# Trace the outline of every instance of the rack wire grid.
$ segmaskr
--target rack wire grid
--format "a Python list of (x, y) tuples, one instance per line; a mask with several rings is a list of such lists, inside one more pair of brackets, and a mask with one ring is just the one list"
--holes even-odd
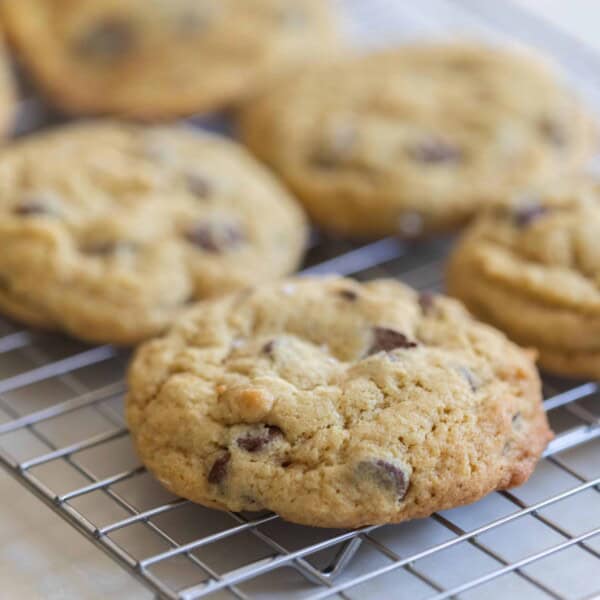
[[(128, 354), (108, 346), (90, 347), (66, 338), (20, 329), (16, 324), (1, 321), (0, 334), (0, 464), (38, 498), (161, 598), (188, 600), (199, 598), (346, 598), (470, 598), (600, 598), (600, 390), (597, 382), (573, 382), (545, 377), (545, 407), (557, 435), (530, 481), (518, 489), (495, 493), (473, 505), (439, 513), (427, 519), (390, 526), (368, 527), (352, 531), (315, 529), (286, 523), (274, 514), (239, 514), (215, 512), (169, 495), (149, 475), (135, 457), (123, 420), (124, 371)], [(336, 0), (348, 16), (348, 31), (358, 44), (386, 43), (456, 31), (490, 39), (515, 39), (551, 53), (564, 65), (592, 106), (600, 107), (600, 61), (590, 50), (512, 3), (469, 0), (423, 0), (417, 4), (388, 0)], [(363, 246), (315, 237), (303, 273), (342, 273), (362, 280), (379, 276), (398, 277), (420, 289), (441, 289), (441, 268), (450, 240), (410, 245), (389, 237)], [(36, 129), (55, 119), (37, 98), (23, 98), (20, 131)]]

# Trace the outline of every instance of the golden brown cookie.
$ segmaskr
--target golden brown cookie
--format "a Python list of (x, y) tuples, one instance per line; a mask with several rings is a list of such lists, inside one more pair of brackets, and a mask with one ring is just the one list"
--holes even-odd
[(140, 458), (162, 483), (173, 492), (207, 506), (235, 511), (269, 509), (288, 520), (313, 526), (346, 527), (401, 521), (474, 501), (492, 491), (518, 485), (528, 478), (551, 435), (541, 403), (540, 382), (530, 355), (507, 340), (500, 332), (473, 320), (457, 301), (421, 294), (391, 279), (362, 284), (343, 278), (312, 279), (304, 278), (263, 285), (219, 300), (203, 302), (179, 320), (167, 335), (141, 346), (129, 370), (128, 421)]
[(448, 272), (448, 286), (451, 293), (463, 300), (475, 314), (501, 328), (518, 343), (537, 348), (542, 367), (559, 374), (600, 379), (600, 183), (589, 179), (577, 178), (523, 195), (519, 204), (498, 208), (482, 218), (467, 231), (452, 256)]
[(222, 294), (294, 271), (301, 258), (306, 240), (306, 226), (303, 214), (289, 194), (240, 146), (223, 138), (181, 127), (145, 127), (118, 123), (94, 122), (71, 125), (25, 138), (0, 152), (0, 309), (8, 315), (33, 325), (60, 330), (89, 341), (132, 344), (162, 331), (190, 300)]
[(301, 199), (316, 222), (324, 228), (343, 235), (373, 237), (394, 234), (413, 236), (451, 229), (461, 225), (491, 201), (525, 185), (544, 182), (580, 165), (591, 154), (596, 130), (569, 90), (561, 85), (547, 66), (527, 55), (475, 45), (427, 45), (421, 43), (320, 68), (286, 79), (249, 104), (241, 116), (242, 137), (255, 153), (281, 175)]
[(65, 110), (77, 113), (108, 113), (144, 118), (162, 118), (220, 109), (246, 96), (271, 77), (304, 63), (325, 57), (339, 46), (333, 16), (326, 3), (321, 0), (12, 0), (0, 3), (1, 12), (10, 38), (41, 87)]
[(0, 138), (6, 136), (11, 132), (16, 114), (16, 95), (15, 84), (8, 57), (6, 51), (3, 37), (0, 34)]

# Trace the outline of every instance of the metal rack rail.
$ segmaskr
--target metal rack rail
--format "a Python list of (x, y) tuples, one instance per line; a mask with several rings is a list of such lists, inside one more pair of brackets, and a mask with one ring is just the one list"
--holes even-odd
[[(368, 527), (353, 531), (324, 530), (292, 525), (271, 514), (218, 513), (171, 496), (152, 479), (134, 456), (122, 417), (123, 374), (128, 354), (108, 346), (91, 348), (69, 339), (21, 329), (15, 324), (0, 321), (0, 464), (32, 493), (161, 598), (188, 600), (199, 598), (388, 598), (591, 598), (600, 596), (600, 385), (594, 382), (573, 382), (545, 377), (545, 407), (557, 435), (531, 480), (519, 489), (493, 494), (474, 505), (439, 513), (428, 519), (392, 526)], [(595, 55), (507, 2), (482, 3), (471, 0), (426, 0), (417, 4), (383, 0), (336, 0), (355, 17), (349, 28), (356, 39), (372, 39), (375, 28), (382, 32), (377, 39), (398, 39), (444, 32), (450, 27), (475, 35), (502, 37), (508, 28), (512, 35), (552, 52), (582, 81), (582, 92), (600, 108), (600, 86)], [(317, 238), (307, 260), (304, 273), (336, 272), (364, 279), (382, 276), (398, 277), (420, 289), (440, 289), (441, 271), (449, 240), (411, 246), (389, 237), (363, 246)], [(24, 102), (23, 131), (40, 126), (48, 116), (34, 98)]]

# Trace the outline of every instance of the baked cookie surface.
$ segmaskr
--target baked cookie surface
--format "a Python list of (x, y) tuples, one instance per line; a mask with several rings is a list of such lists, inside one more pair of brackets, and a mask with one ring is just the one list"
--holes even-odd
[(132, 344), (161, 331), (188, 301), (224, 293), (291, 272), (300, 262), (306, 239), (305, 218), (294, 200), (244, 149), (224, 138), (179, 127), (145, 127), (113, 122), (92, 122), (68, 126), (25, 138), (0, 152), (0, 310), (12, 317), (40, 327), (62, 330), (88, 341)]
[(0, 34), (0, 137), (8, 135), (12, 128), (14, 119), (16, 115), (16, 87), (6, 50), (3, 38)]
[(565, 375), (600, 378), (600, 184), (590, 179), (578, 178), (524, 196), (521, 205), (492, 211), (472, 225), (453, 253), (448, 270), (448, 286), (451, 293), (461, 299), (475, 314), (499, 327), (519, 343), (537, 348), (541, 365), (551, 371)]
[(343, 235), (372, 237), (400, 233), (410, 237), (457, 227), (492, 200), (526, 184), (542, 182), (579, 165), (591, 152), (596, 129), (569, 91), (559, 84), (551, 69), (527, 54), (471, 45), (414, 45), (315, 69), (285, 80), (247, 105), (240, 118), (243, 139), (258, 156), (279, 172), (301, 199), (315, 221), (323, 227)]
[(265, 285), (193, 308), (164, 337), (147, 342), (139, 349), (130, 367), (127, 418), (140, 458), (170, 491), (207, 506), (235, 511), (269, 509), (292, 521), (315, 526), (350, 527), (422, 517), (441, 509), (472, 502), (493, 490), (520, 484), (528, 478), (551, 435), (541, 404), (540, 381), (530, 356), (492, 328), (474, 321), (456, 300), (419, 294), (398, 282), (386, 279), (363, 284), (341, 278), (300, 278)]
[(75, 113), (108, 113), (144, 118), (160, 118), (215, 110), (239, 100), (269, 78), (305, 62), (318, 59), (338, 47), (333, 14), (322, 0), (10, 0), (0, 7), (10, 39), (41, 86), (62, 108)]

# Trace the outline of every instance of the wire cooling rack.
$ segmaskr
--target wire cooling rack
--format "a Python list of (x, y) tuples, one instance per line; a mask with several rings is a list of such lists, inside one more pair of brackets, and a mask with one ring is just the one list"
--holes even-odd
[[(557, 435), (530, 481), (519, 489), (493, 494), (473, 505), (439, 513), (430, 518), (392, 526), (368, 527), (354, 531), (312, 529), (286, 523), (273, 514), (239, 514), (214, 512), (170, 495), (149, 476), (133, 453), (123, 419), (124, 370), (129, 356), (109, 346), (89, 347), (72, 340), (27, 330), (0, 320), (0, 464), (37, 497), (161, 598), (188, 600), (205, 597), (250, 599), (303, 598), (388, 599), (499, 598), (600, 598), (600, 390), (597, 382), (571, 382), (547, 377), (544, 382), (545, 406)], [(592, 106), (600, 107), (600, 62), (591, 51), (508, 2), (480, 2), (476, 0), (423, 0), (417, 4), (390, 0), (336, 0), (349, 15), (348, 33), (362, 45), (456, 32), (498, 40), (510, 36), (552, 53), (566, 68)], [(334, 272), (365, 279), (382, 276), (397, 277), (420, 289), (440, 290), (442, 266), (450, 240), (410, 246), (391, 237), (361, 246), (315, 237), (303, 272), (312, 274)], [(23, 102), (19, 132), (37, 129), (55, 118), (36, 98), (28, 97)]]

